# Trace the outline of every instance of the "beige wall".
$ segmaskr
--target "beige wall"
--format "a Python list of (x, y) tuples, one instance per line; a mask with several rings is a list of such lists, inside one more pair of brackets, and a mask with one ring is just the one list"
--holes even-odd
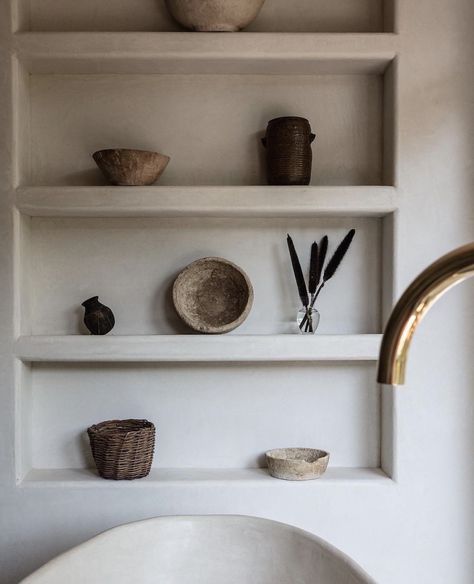
[[(156, 232), (163, 219), (147, 219), (152, 235), (145, 238), (142, 219), (22, 219), (23, 245), (19, 245), (19, 216), (11, 217), (18, 177), (24, 185), (92, 185), (99, 178), (83, 153), (94, 146), (87, 138), (120, 125), (123, 140), (132, 140), (133, 123), (119, 123), (129, 100), (140, 104), (135, 120), (145, 133), (161, 122), (180, 157), (177, 136), (183, 135), (188, 157), (198, 136), (188, 132), (193, 100), (182, 96), (182, 78), (140, 77), (135, 89), (126, 75), (81, 78), (51, 75), (51, 62), (36, 52), (36, 75), (23, 78), (30, 103), (12, 103), (11, 48), (30, 41), (11, 37), (8, 1), (1, 5), (0, 210), (0, 371), (1, 375), (0, 442), (0, 581), (12, 584), (54, 555), (113, 525), (157, 515), (231, 513), (263, 516), (291, 523), (317, 533), (353, 557), (381, 584), (472, 583), (474, 534), (473, 329), (472, 282), (453, 290), (430, 314), (413, 343), (406, 388), (398, 390), (393, 401), (388, 389), (381, 412), (372, 363), (297, 365), (256, 366), (233, 374), (233, 366), (180, 371), (132, 365), (121, 374), (121, 365), (89, 367), (48, 364), (22, 368), (14, 362), (16, 333), (31, 334), (77, 333), (70, 321), (73, 288), (85, 295), (92, 279), (77, 277), (82, 260), (78, 232), (90, 246), (97, 228), (97, 244), (106, 245), (108, 263), (120, 257), (120, 227), (127, 223), (132, 247), (145, 243), (148, 253), (139, 256), (132, 272), (151, 279), (150, 270), (169, 270), (162, 278), (173, 276), (165, 261), (154, 263), (148, 246), (160, 247)], [(394, 252), (395, 297), (423, 267), (443, 253), (474, 238), (474, 76), (472, 68), (474, 7), (471, 0), (398, 0), (397, 12), (398, 38), (379, 41), (396, 48), (398, 82), (392, 109), (386, 84), (385, 119), (386, 147), (393, 142), (394, 167), (396, 221), (393, 249), (378, 217), (359, 216), (360, 246), (354, 256), (362, 267)], [(212, 425), (224, 434), (235, 465), (255, 467), (270, 435), (275, 442), (281, 434), (258, 423), (270, 406), (275, 425), (284, 424), (284, 400), (295, 393), (294, 378), (305, 379), (297, 388), (302, 410), (291, 410), (292, 422), (281, 439), (329, 440), (341, 467), (378, 466), (382, 447), (388, 451), (385, 468), (392, 467), (396, 481), (333, 479), (303, 486), (267, 486), (246, 481), (192, 485), (156, 484), (141, 489), (59, 482), (16, 484), (15, 452), (25, 454), (24, 467), (82, 464), (80, 447), (65, 421), (85, 425), (89, 417), (152, 411), (164, 417), (163, 430), (174, 438), (163, 445), (164, 460), (179, 456), (189, 441), (212, 447)], [(325, 136), (348, 131), (342, 150), (326, 142), (320, 173), (315, 162), (314, 185), (382, 183), (380, 60), (391, 59), (392, 49), (352, 76), (328, 76), (327, 55), (343, 69), (360, 67), (350, 61), (351, 46), (371, 52), (376, 39), (339, 38), (315, 42), (324, 57), (317, 65), (319, 76), (297, 77), (294, 99), (318, 121)], [(69, 11), (66, 3), (32, 1), (30, 26), (24, 4), (20, 6), (22, 29), (45, 30), (100, 28), (107, 19), (112, 30), (174, 29), (166, 18), (151, 19), (152, 3), (139, 2), (130, 21), (126, 2), (109, 3), (110, 22), (98, 7), (95, 19), (80, 11), (91, 3), (80, 3)], [(230, 118), (234, 136), (242, 137), (278, 109), (277, 99), (291, 105), (288, 88), (280, 76), (269, 81), (262, 60), (251, 83), (235, 88), (235, 77), (220, 75), (221, 112)], [(391, 275), (375, 272), (355, 287), (352, 309), (342, 323), (337, 323), (337, 307), (349, 290), (354, 262), (327, 301), (328, 333), (380, 333), (382, 283)], [(295, 23), (295, 13), (287, 28), (343, 32), (382, 31), (381, 2), (335, 0), (323, 15)], [(286, 231), (285, 220), (272, 218), (261, 235), (262, 223), (232, 218), (232, 239), (243, 229), (259, 251), (249, 261), (256, 283), (266, 293), (261, 246), (278, 247), (278, 230)], [(218, 183), (241, 185), (262, 183), (261, 168), (252, 157), (235, 160), (239, 148), (223, 140), (222, 164), (231, 177)], [(178, 159), (185, 181), (170, 168), (169, 182), (174, 185), (208, 181), (219, 150), (214, 141), (194, 174)], [(263, 22), (254, 29), (276, 30), (285, 28), (287, 3), (268, 0)], [(218, 250), (222, 224), (216, 230), (208, 220), (197, 227), (201, 255)], [(276, 332), (280, 313), (288, 320), (290, 298), (285, 277), (278, 303), (272, 307), (271, 332)], [(331, 412), (331, 437), (310, 430), (315, 418), (309, 406)], [(178, 238), (182, 224), (175, 227), (177, 261), (188, 262), (192, 231)], [(115, 269), (111, 290), (123, 287), (131, 298), (133, 280), (127, 270)], [(21, 270), (18, 252), (33, 244), (36, 266)], [(302, 241), (311, 241), (313, 226), (297, 218), (291, 221)], [(208, 458), (200, 452), (200, 464), (223, 466), (224, 451), (217, 449)], [(141, 332), (147, 334), (152, 300), (145, 295), (146, 309), (140, 314)], [(347, 225), (340, 212), (328, 222), (335, 235)], [(173, 434), (173, 428), (186, 429), (199, 418), (206, 430)], [(103, 287), (108, 283), (96, 262), (90, 271)], [(200, 96), (209, 95), (210, 78), (199, 78)], [(159, 100), (166, 104), (170, 115), (152, 114)], [(268, 275), (278, 283), (278, 263), (274, 257)], [(216, 403), (236, 414), (218, 418)], [(260, 98), (261, 120), (255, 116), (251, 103)], [(48, 302), (50, 293), (60, 308), (58, 319)], [(325, 3), (305, 4), (307, 10), (325, 10)], [(259, 330), (261, 312), (246, 324)], [(244, 246), (238, 252), (243, 262), (253, 252)], [(328, 227), (320, 216), (315, 223), (317, 233)], [(196, 392), (190, 392), (187, 378), (198, 379)], [(380, 443), (379, 422), (391, 446)], [(137, 332), (125, 317), (124, 332)], [(13, 133), (13, 111), (20, 111), (18, 122)], [(65, 449), (48, 446), (57, 437)], [(106, 103), (115, 82), (119, 92)], [(243, 118), (232, 118), (232, 103)], [(246, 387), (239, 401), (238, 380)], [(117, 295), (124, 311), (131, 305)], [(136, 374), (138, 390), (129, 389)], [(112, 384), (122, 398), (115, 401)], [(338, 384), (333, 396), (326, 388)], [(336, 59), (337, 43), (344, 47)], [(390, 261), (380, 271), (390, 272)], [(348, 434), (358, 441), (351, 447)], [(245, 446), (237, 438), (247, 435)]]

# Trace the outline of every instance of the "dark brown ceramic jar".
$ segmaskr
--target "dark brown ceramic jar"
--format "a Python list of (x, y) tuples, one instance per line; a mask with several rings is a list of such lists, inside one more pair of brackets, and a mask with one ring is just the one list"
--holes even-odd
[(268, 124), (265, 137), (262, 141), (267, 150), (267, 179), (269, 185), (309, 185), (311, 178), (312, 156), (311, 144), (315, 138), (308, 120), (301, 117), (282, 117), (271, 120)]
[(115, 324), (115, 319), (112, 310), (98, 301), (98, 295), (83, 302), (82, 305), (85, 309), (84, 320), (85, 325), (92, 335), (104, 335), (111, 331)]

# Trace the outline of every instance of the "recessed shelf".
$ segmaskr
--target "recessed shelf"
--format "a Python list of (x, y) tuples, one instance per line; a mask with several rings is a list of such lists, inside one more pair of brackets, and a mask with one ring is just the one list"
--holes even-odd
[[(286, 243), (286, 233), (291, 233), (297, 243), (302, 265), (308, 268), (311, 243), (326, 234), (330, 237), (330, 254), (351, 227), (357, 230), (350, 257), (331, 284), (331, 289), (317, 301), (322, 316), (318, 335), (360, 335), (380, 333), (382, 320), (380, 286), (384, 286), (382, 251), (384, 225), (392, 217), (355, 217), (341, 212), (341, 216), (252, 217), (31, 217), (21, 215), (21, 245), (19, 251), (25, 284), (21, 298), (24, 308), (20, 334), (29, 336), (44, 335), (53, 339), (71, 336), (72, 348), (84, 332), (82, 301), (97, 294), (114, 311), (117, 321), (115, 329), (102, 341), (82, 337), (85, 349), (94, 346), (89, 341), (112, 348), (113, 338), (127, 339), (130, 334), (151, 341), (152, 353), (156, 352), (156, 342), (166, 352), (170, 342), (177, 343), (176, 352), (185, 347), (193, 354), (200, 337), (190, 336), (187, 343), (175, 335), (189, 334), (173, 308), (171, 288), (178, 273), (187, 265), (200, 257), (217, 256), (229, 259), (244, 269), (251, 280), (255, 293), (254, 305), (246, 321), (230, 336), (254, 335), (266, 359), (270, 338), (283, 339), (282, 351), (301, 341), (290, 339), (295, 331), (295, 320), (299, 302)], [(203, 346), (217, 348), (239, 342), (225, 338), (203, 341)], [(305, 345), (295, 345), (295, 353), (313, 342), (309, 339)], [(237, 345), (238, 349), (246, 356), (245, 345)]]
[(15, 345), (15, 355), (24, 362), (220, 362), (301, 362), (334, 361), (377, 361), (381, 335), (376, 334), (358, 335), (317, 335), (313, 337), (294, 334), (280, 335), (240, 335), (232, 334), (225, 336), (182, 335), (136, 336), (109, 336), (105, 337), (83, 336), (24, 336), (19, 338)]
[(392, 484), (392, 480), (379, 468), (330, 468), (319, 480), (298, 482), (278, 480), (270, 476), (266, 469), (197, 469), (193, 468), (169, 469), (154, 468), (148, 477), (133, 481), (117, 481), (101, 479), (94, 470), (86, 469), (32, 469), (19, 484), (23, 487), (60, 487), (67, 488), (90, 487), (96, 488), (173, 487), (192, 487), (204, 486), (215, 487), (244, 486), (289, 489), (312, 489), (329, 484), (371, 485), (376, 484)]
[(187, 32), (171, 33), (138, 32), (134, 33), (112, 32), (45, 32), (16, 33), (13, 45), (22, 63), (31, 73), (48, 74), (160, 73), (179, 74), (190, 73), (261, 74), (382, 73), (398, 53), (398, 36), (390, 33), (359, 33), (355, 34), (321, 33), (246, 33), (219, 35), (208, 33), (191, 34)]
[[(253, 478), (244, 470), (264, 467), (263, 453), (276, 445), (313, 445), (331, 452), (330, 469), (373, 469), (381, 467), (380, 432), (381, 392), (375, 381), (375, 362), (313, 363), (233, 363), (217, 361), (210, 363), (140, 363), (132, 362), (60, 363), (52, 361), (17, 364), (23, 375), (18, 394), (18, 407), (23, 416), (19, 429), (18, 476), (23, 477), (35, 469), (55, 474), (54, 469), (77, 469), (95, 468), (86, 432), (90, 424), (109, 419), (146, 418), (156, 424), (158, 442), (153, 473), (164, 473), (167, 480), (212, 479), (233, 482), (242, 477)], [(154, 475), (154, 479), (161, 480), (162, 474)]]
[[(18, 0), (19, 9), (25, 18), (23, 25), (25, 29), (33, 31), (134, 31), (183, 32), (183, 28), (173, 19), (166, 7), (164, 0), (134, 0), (133, 10), (128, 10), (128, 5), (121, 0), (109, 0), (103, 4), (93, 0), (42, 0), (36, 3), (29, 0)], [(375, 32), (393, 29), (388, 17), (390, 13), (390, 0), (334, 0), (330, 3), (325, 0), (299, 0), (293, 3), (286, 0), (270, 0), (264, 4), (256, 19), (246, 28), (246, 32), (294, 32), (298, 33), (313, 32)]]
[[(262, 70), (261, 74), (251, 75), (179, 75), (31, 75), (25, 93), (29, 108), (19, 142), (24, 151), (19, 167), (20, 184), (38, 186), (92, 186), (107, 184), (91, 157), (91, 152), (112, 146), (125, 146), (162, 151), (172, 158), (158, 186), (266, 186), (265, 151), (260, 140), (270, 119), (290, 113), (303, 115), (309, 119), (317, 137), (314, 143), (313, 183), (327, 186), (392, 185), (385, 175), (392, 162), (383, 157), (383, 146), (386, 136), (384, 129), (384, 82), (381, 75), (271, 75)], [(131, 102), (134, 106), (133, 116), (129, 116)]]
[(396, 210), (396, 193), (393, 187), (362, 186), (352, 187), (323, 187), (319, 186), (297, 187), (267, 187), (263, 186), (247, 187), (218, 187), (214, 186), (190, 187), (155, 186), (151, 187), (54, 187), (43, 186), (39, 187), (24, 187), (17, 190), (16, 204), (21, 213), (31, 216), (70, 217), (138, 217), (157, 216), (168, 217), (191, 216), (224, 217), (297, 217), (320, 216), (384, 216)]

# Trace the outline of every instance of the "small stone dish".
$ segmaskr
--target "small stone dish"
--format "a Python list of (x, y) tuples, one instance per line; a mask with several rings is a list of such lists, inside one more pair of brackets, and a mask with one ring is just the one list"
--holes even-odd
[(327, 468), (329, 460), (329, 453), (325, 451), (311, 448), (285, 448), (283, 449), (276, 449), (266, 452), (266, 458), (269, 472), (273, 477), (284, 480), (297, 481), (316, 479), (322, 476)]
[(240, 326), (248, 316), (252, 306), (254, 293), (250, 280), (242, 269), (230, 261), (216, 257), (207, 257), (195, 261), (187, 266), (177, 277), (173, 286), (173, 302), (178, 315), (189, 327), (198, 332), (209, 334), (219, 334), (226, 333)]
[(130, 149), (106, 149), (104, 150), (96, 151), (92, 156), (97, 165), (107, 179), (111, 184), (123, 186), (139, 186), (150, 185), (157, 181), (165, 169), (171, 159), (167, 156), (156, 152)]

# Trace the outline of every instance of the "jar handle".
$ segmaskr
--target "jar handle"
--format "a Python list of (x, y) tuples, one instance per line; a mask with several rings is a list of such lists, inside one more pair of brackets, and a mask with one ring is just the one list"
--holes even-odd
[(262, 139), (261, 137), (261, 141), (264, 147), (266, 148), (267, 146), (267, 141), (266, 137), (263, 137)]
[(316, 136), (314, 133), (311, 133), (310, 136), (310, 144), (315, 140)]

